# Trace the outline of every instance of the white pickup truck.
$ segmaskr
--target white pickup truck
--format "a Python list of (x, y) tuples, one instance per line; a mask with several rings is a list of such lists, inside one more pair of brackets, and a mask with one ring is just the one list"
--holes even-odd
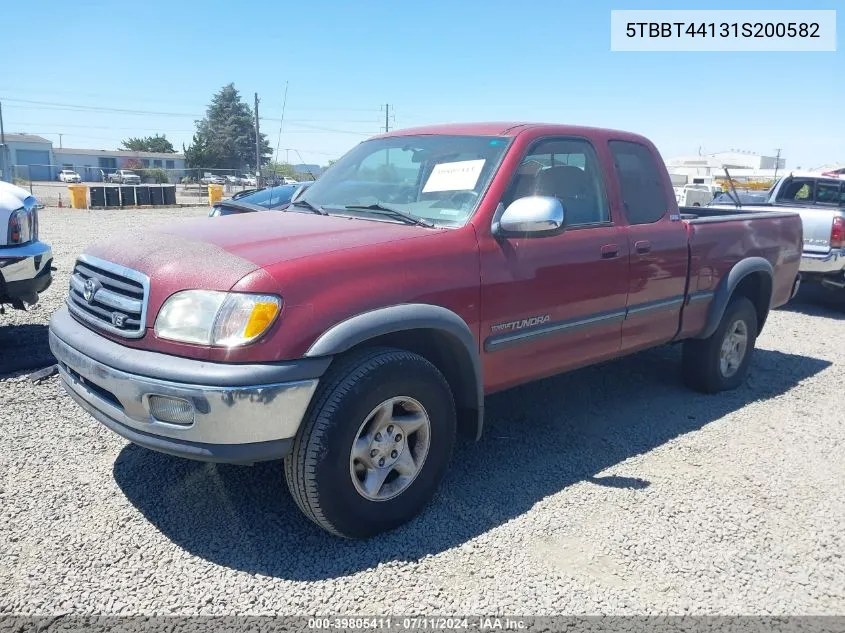
[(712, 186), (701, 184), (686, 184), (686, 185), (674, 187), (675, 194), (677, 203), (679, 207), (698, 207), (708, 205), (713, 199), (714, 195)]
[(38, 301), (38, 295), (49, 287), (52, 280), (52, 252), (50, 246), (38, 240), (38, 215), (36, 199), (25, 189), (0, 181), (0, 313), (6, 303), (17, 309), (22, 309)]
[(722, 202), (723, 197), (710, 206), (753, 212), (780, 210), (798, 212), (802, 218), (803, 236), (803, 251), (799, 270), (803, 281), (819, 282), (825, 287), (838, 290), (845, 290), (845, 176), (830, 173), (800, 172), (795, 171), (778, 180), (768, 193), (768, 197), (764, 202), (745, 204), (740, 200), (739, 210), (731, 194), (731, 202)]

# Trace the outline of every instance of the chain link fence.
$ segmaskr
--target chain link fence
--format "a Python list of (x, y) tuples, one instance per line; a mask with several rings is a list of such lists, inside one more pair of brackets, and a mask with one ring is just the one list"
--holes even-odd
[(176, 185), (176, 203), (180, 205), (203, 205), (208, 203), (208, 184), (223, 185), (224, 197), (262, 186), (271, 186), (311, 180), (315, 177), (310, 174), (296, 174), (296, 178), (292, 179), (266, 169), (262, 171), (260, 185), (255, 175), (242, 170), (210, 168), (184, 168), (168, 169), (157, 167), (128, 169), (124, 168), (103, 169), (98, 167), (63, 165), (13, 165), (10, 171), (12, 183), (29, 190), (43, 206), (67, 206), (69, 202), (68, 184), (78, 183), (91, 185), (126, 184), (165, 184)]

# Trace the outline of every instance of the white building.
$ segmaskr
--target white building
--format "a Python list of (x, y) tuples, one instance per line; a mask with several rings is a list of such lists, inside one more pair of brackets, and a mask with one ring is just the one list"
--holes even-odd
[(744, 151), (734, 150), (715, 153), (708, 155), (729, 168), (764, 170), (770, 170), (774, 171), (776, 168), (780, 171), (784, 170), (786, 163), (785, 159), (773, 156), (767, 156)]
[(687, 183), (696, 184), (714, 184), (715, 179), (726, 179), (725, 168), (729, 170), (731, 177), (737, 181), (758, 180), (774, 180), (778, 174), (784, 174), (786, 169), (786, 161), (782, 158), (732, 150), (728, 152), (721, 152), (705, 155), (683, 156), (665, 160), (674, 184), (678, 185)]

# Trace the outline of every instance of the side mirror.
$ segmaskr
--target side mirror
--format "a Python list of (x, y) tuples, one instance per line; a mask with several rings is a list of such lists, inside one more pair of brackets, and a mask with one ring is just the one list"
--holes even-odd
[(564, 230), (565, 212), (561, 203), (556, 197), (540, 196), (529, 196), (515, 200), (495, 218), (492, 227), (493, 234), (497, 236), (511, 236), (539, 237), (559, 234)]

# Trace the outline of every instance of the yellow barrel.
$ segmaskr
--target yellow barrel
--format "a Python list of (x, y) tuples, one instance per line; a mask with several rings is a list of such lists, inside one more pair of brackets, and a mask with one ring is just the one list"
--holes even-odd
[(208, 184), (208, 196), (209, 206), (213, 206), (213, 205), (221, 200), (223, 195), (223, 185), (217, 184)]
[(88, 207), (87, 202), (88, 186), (83, 184), (69, 184), (68, 186), (70, 201), (70, 206), (75, 209), (84, 209)]

